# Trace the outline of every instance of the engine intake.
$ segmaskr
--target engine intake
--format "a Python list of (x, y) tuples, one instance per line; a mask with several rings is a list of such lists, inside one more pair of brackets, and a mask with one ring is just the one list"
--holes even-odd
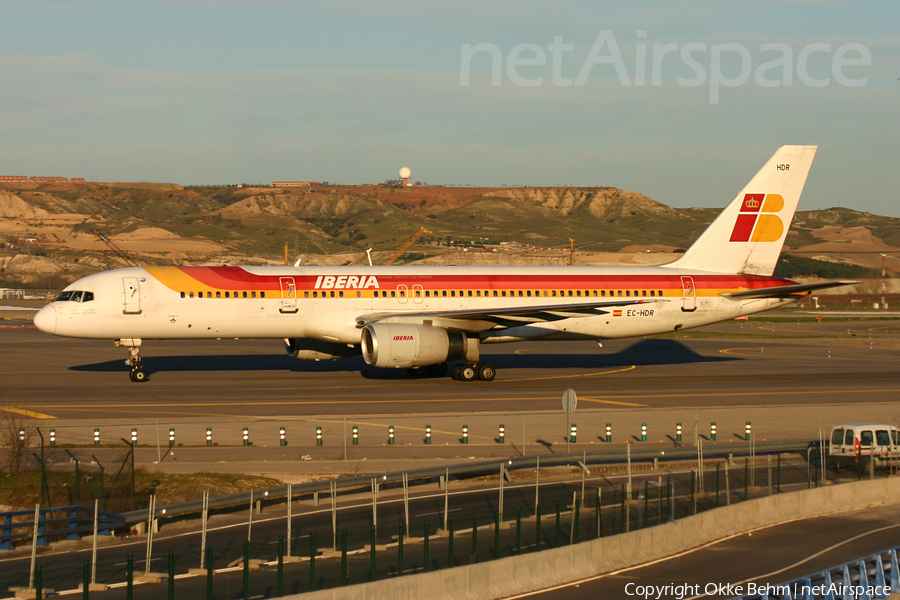
[(323, 341), (305, 338), (296, 338), (288, 339), (284, 339), (285, 349), (288, 355), (301, 360), (333, 360), (358, 355), (360, 352), (359, 348), (349, 346), (345, 344)]
[(376, 323), (368, 325), (362, 329), (362, 352), (364, 359), (368, 365), (385, 368), (409, 368), (426, 366), (464, 358), (466, 353), (466, 338), (463, 333), (450, 331), (437, 327), (406, 324)]

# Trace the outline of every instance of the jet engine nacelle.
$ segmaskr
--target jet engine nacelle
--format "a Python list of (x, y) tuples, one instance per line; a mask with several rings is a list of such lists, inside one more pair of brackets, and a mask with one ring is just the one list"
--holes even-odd
[(464, 334), (430, 326), (403, 324), (378, 323), (368, 325), (362, 329), (362, 353), (367, 364), (377, 367), (400, 368), (420, 367), (442, 363), (451, 360), (464, 358), (466, 353), (466, 338)]
[(301, 360), (331, 360), (358, 355), (360, 352), (359, 348), (349, 346), (345, 344), (336, 343), (304, 338), (296, 338), (288, 339), (284, 339), (285, 349), (288, 355)]

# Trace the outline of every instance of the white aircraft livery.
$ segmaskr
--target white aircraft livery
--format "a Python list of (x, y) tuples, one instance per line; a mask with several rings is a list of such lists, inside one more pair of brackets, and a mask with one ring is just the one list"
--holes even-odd
[(289, 355), (302, 360), (331, 360), (360, 354), (373, 367), (408, 369), (412, 376), (444, 376), (448, 361), (464, 361), (455, 368), (456, 380), (494, 380), (495, 369), (480, 361), (480, 345), (528, 340), (597, 340), (648, 335), (697, 327), (770, 309), (794, 301), (817, 289), (853, 283), (833, 281), (804, 285), (772, 276), (816, 151), (816, 146), (782, 146), (687, 251), (676, 261), (658, 266), (478, 267), (474, 266), (222, 267), (201, 266), (124, 268), (93, 274), (71, 284), (33, 318), (39, 330), (60, 336), (111, 340), (128, 350), (131, 381), (148, 379), (139, 353), (144, 339), (281, 338)]

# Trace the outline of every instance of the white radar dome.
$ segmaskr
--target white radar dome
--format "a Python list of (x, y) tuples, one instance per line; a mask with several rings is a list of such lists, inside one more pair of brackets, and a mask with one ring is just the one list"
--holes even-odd
[(399, 171), (399, 177), (402, 179), (407, 179), (411, 177), (411, 170), (407, 167), (402, 167)]

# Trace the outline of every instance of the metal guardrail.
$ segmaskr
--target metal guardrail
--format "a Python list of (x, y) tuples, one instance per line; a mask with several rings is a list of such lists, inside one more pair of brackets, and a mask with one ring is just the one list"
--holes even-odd
[(855, 599), (883, 600), (888, 599), (893, 591), (900, 591), (900, 572), (897, 556), (899, 546), (844, 563), (819, 572), (776, 585), (771, 585), (759, 590), (748, 591), (748, 595), (735, 597), (730, 600), (768, 600), (774, 598), (789, 600), (807, 600), (826, 599), (830, 600)]
[[(48, 546), (47, 538), (53, 538), (80, 539), (80, 534), (93, 532), (94, 509), (79, 505), (55, 508), (41, 508), (38, 523), (38, 546)], [(35, 510), (0, 512), (0, 550), (12, 550), (14, 540), (29, 538), (33, 535)], [(98, 514), (98, 531), (106, 532), (126, 526), (125, 518), (121, 514), (100, 510)], [(30, 520), (14, 522), (15, 517), (30, 517)], [(52, 518), (53, 513), (60, 513), (66, 516)], [(22, 532), (15, 531), (22, 528)]]
[[(516, 457), (440, 467), (434, 467), (392, 472), (374, 475), (365, 475), (291, 485), (292, 498), (336, 489), (343, 489), (370, 485), (374, 479), (381, 486), (392, 483), (402, 483), (405, 474), (408, 483), (412, 484), (416, 480), (432, 480), (442, 477), (466, 475), (471, 477), (498, 473), (501, 463), (507, 471), (536, 468), (539, 458), (541, 467), (572, 465), (580, 461), (586, 463), (624, 463), (629, 459), (629, 450), (622, 450)], [(267, 488), (209, 498), (209, 509), (221, 509), (249, 503), (256, 500), (267, 502), (287, 498), (288, 485)], [(661, 461), (681, 460), (698, 457), (698, 448), (694, 446), (662, 449), (658, 448), (634, 449), (630, 452), (631, 461), (657, 459)], [(783, 441), (754, 443), (754, 454), (805, 451), (813, 445), (818, 444), (818, 440), (791, 440)], [(194, 500), (155, 508), (154, 518), (182, 516), (203, 511), (203, 500)], [(750, 442), (719, 444), (703, 448), (703, 458), (732, 454), (741, 455), (750, 454)], [(147, 509), (123, 512), (124, 525), (131, 525), (148, 520), (149, 515)]]

